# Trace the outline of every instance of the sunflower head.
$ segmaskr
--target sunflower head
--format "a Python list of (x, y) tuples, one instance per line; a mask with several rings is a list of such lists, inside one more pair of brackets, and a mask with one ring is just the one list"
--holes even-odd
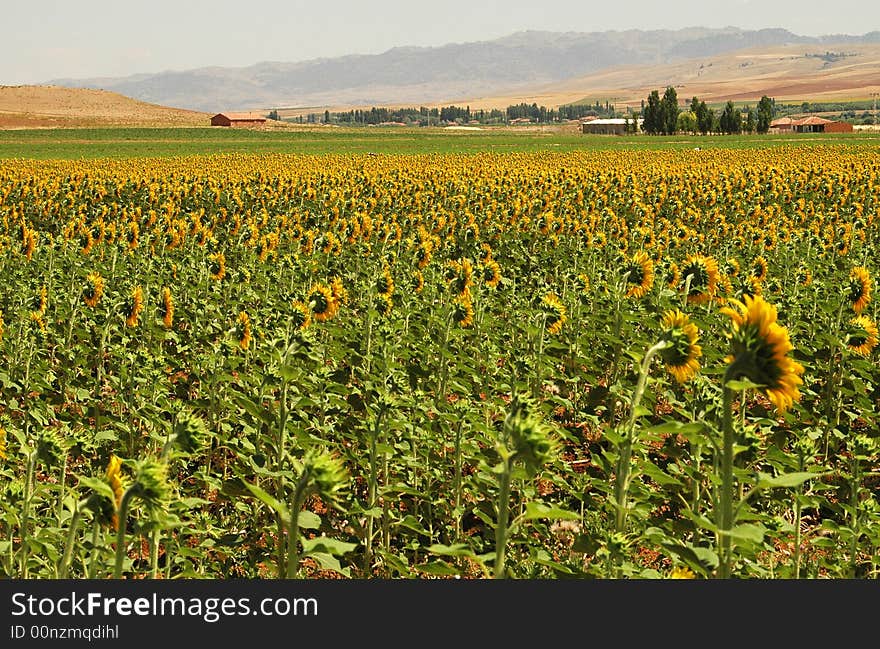
[(628, 260), (624, 264), (620, 275), (625, 276), (626, 292), (627, 297), (641, 298), (648, 292), (653, 284), (654, 278), (654, 268), (653, 263), (645, 252), (641, 251), (636, 253)]
[(798, 284), (805, 287), (810, 285), (813, 279), (811, 271), (806, 265), (801, 265), (798, 270), (796, 276), (796, 280)]
[(718, 269), (724, 274), (728, 276), (733, 277), (737, 276), (740, 270), (740, 265), (738, 260), (734, 258), (727, 258), (722, 268)]
[(337, 311), (337, 303), (335, 299), (331, 288), (322, 284), (318, 284), (313, 286), (309, 293), (308, 300), (308, 304), (315, 319), (320, 322), (326, 321), (334, 317)]
[(755, 297), (745, 296), (742, 302), (731, 300), (732, 307), (726, 307), (720, 311), (731, 317), (732, 329), (729, 335), (731, 344), (729, 360), (733, 369), (731, 378), (736, 379), (744, 377), (761, 386), (761, 390), (774, 404), (779, 412), (785, 412), (801, 397), (798, 388), (802, 383), (803, 367), (787, 355), (793, 349), (787, 329), (778, 324), (776, 307), (766, 302), (760, 295)]
[(212, 279), (216, 281), (222, 281), (226, 276), (226, 262), (224, 252), (217, 252), (209, 255), (209, 273)]
[(486, 285), (493, 289), (497, 287), (501, 279), (500, 265), (493, 259), (490, 258), (483, 263), (483, 279)]
[(668, 344), (659, 352), (667, 370), (679, 383), (684, 383), (691, 379), (699, 370), (700, 366), (698, 359), (702, 354), (701, 347), (697, 344), (698, 336), (698, 329), (689, 319), (687, 315), (677, 310), (666, 312), (661, 321), (661, 332), (660, 339)]
[(303, 459), (303, 472), (308, 478), (308, 483), (313, 490), (329, 503), (336, 504), (340, 496), (344, 491), (348, 482), (348, 473), (341, 459), (335, 457), (326, 451), (308, 451)]
[(391, 296), (394, 291), (394, 284), (389, 265), (386, 263), (377, 279), (376, 285), (376, 289), (379, 295), (384, 295)]
[(766, 260), (763, 256), (759, 255), (754, 260), (752, 265), (751, 274), (758, 282), (762, 282), (767, 278), (768, 272), (768, 265)]
[(511, 447), (514, 459), (521, 459), (530, 475), (535, 475), (544, 465), (553, 460), (559, 452), (560, 444), (553, 433), (552, 428), (543, 421), (534, 402), (527, 395), (515, 395), (511, 401), (503, 425), (504, 435)]
[(455, 299), (452, 315), (454, 322), (463, 328), (468, 328), (474, 323), (474, 311), (469, 292), (463, 295), (459, 296)]
[(866, 316), (857, 316), (850, 321), (847, 333), (846, 342), (849, 349), (858, 355), (867, 358), (878, 344), (878, 325)]
[(82, 293), (85, 304), (91, 308), (95, 308), (99, 302), (103, 294), (104, 288), (104, 281), (100, 274), (96, 272), (92, 272), (87, 275), (86, 283)]
[(330, 285), (331, 293), (336, 304), (338, 305), (342, 305), (346, 303), (348, 299), (348, 294), (347, 290), (344, 286), (340, 277), (335, 277), (331, 280)]
[(394, 303), (392, 295), (385, 293), (379, 293), (376, 298), (375, 303), (375, 307), (379, 314), (383, 316), (388, 316), (393, 310)]
[(249, 348), (251, 340), (251, 325), (249, 316), (245, 311), (241, 311), (238, 315), (235, 331), (235, 335), (239, 346), (242, 350), (246, 350)]
[(710, 301), (716, 292), (720, 274), (717, 262), (714, 258), (701, 255), (691, 255), (681, 268), (681, 280), (683, 289), (687, 286), (687, 303), (701, 304)]
[(676, 289), (679, 285), (681, 279), (681, 275), (679, 267), (677, 263), (671, 260), (666, 267), (664, 275), (664, 280), (668, 288), (672, 289)]
[(853, 310), (856, 314), (860, 314), (871, 301), (872, 282), (869, 271), (863, 267), (854, 267), (850, 274), (849, 290), (848, 295)]
[(308, 306), (301, 301), (297, 300), (292, 303), (291, 320), (294, 330), (302, 331), (308, 328), (311, 323), (311, 311)]
[(555, 293), (548, 293), (542, 298), (541, 305), (542, 311), (545, 317), (545, 325), (547, 332), (554, 335), (560, 333), (563, 325), (567, 319), (567, 311), (565, 306)]
[(140, 286), (135, 286), (124, 307), (125, 323), (127, 327), (136, 327), (141, 312), (143, 308), (143, 292)]
[(473, 265), (469, 258), (462, 258), (458, 261), (449, 262), (447, 268), (446, 277), (450, 284), (450, 290), (455, 294), (461, 296), (468, 292), (472, 283)]
[(411, 280), (412, 289), (417, 293), (419, 293), (423, 290), (424, 286), (424, 279), (421, 269), (420, 271), (417, 267), (413, 272)]
[(170, 288), (164, 287), (162, 291), (162, 298), (158, 310), (159, 317), (162, 319), (163, 326), (167, 329), (172, 328), (174, 313), (174, 306), (173, 297)]
[(671, 570), (668, 579), (695, 579), (696, 577), (694, 573), (688, 568), (683, 566), (677, 566)]
[(171, 487), (168, 481), (167, 472), (167, 463), (148, 458), (137, 462), (135, 466), (135, 478), (132, 487), (132, 494), (141, 499), (149, 509), (158, 509), (165, 505), (169, 499), (171, 492)]
[(113, 493), (114, 501), (109, 517), (114, 530), (118, 529), (118, 510), (122, 500), (124, 489), (122, 471), (122, 461), (117, 455), (111, 455), (108, 464), (105, 475), (105, 480), (110, 487)]

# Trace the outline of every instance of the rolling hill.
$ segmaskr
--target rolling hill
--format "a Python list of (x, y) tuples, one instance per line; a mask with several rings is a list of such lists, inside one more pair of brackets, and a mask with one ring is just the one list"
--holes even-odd
[(290, 63), (266, 62), (239, 68), (216, 67), (114, 78), (52, 80), (53, 85), (104, 89), (155, 104), (212, 112), (223, 110), (366, 105), (420, 105), (478, 97), (524, 96), (558, 84), (571, 85), (569, 81), (621, 66), (659, 66), (709, 57), (749, 48), (768, 48), (789, 45), (801, 47), (854, 46), (870, 43), (880, 44), (880, 31), (858, 36), (839, 35), (819, 37), (799, 36), (783, 29), (743, 30), (737, 28), (711, 29), (697, 27), (678, 30), (634, 30), (581, 33), (525, 31), (495, 40), (430, 47), (398, 47), (377, 55), (355, 55)]
[(114, 92), (90, 89), (75, 89), (53, 86), (0, 86), (0, 129), (27, 128), (126, 126), (208, 126), (210, 116), (204, 113), (152, 104), (136, 100)]

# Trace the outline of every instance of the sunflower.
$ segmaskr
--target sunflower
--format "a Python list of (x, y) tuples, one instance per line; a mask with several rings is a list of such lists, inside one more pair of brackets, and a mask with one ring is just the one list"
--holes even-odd
[(501, 279), (500, 266), (495, 260), (491, 258), (484, 262), (483, 271), (483, 278), (486, 285), (492, 288), (496, 288), (500, 282)]
[(0, 459), (4, 460), (8, 459), (7, 450), (7, 434), (5, 429), (0, 425)]
[(575, 283), (578, 293), (582, 295), (586, 294), (589, 292), (591, 285), (590, 278), (586, 273), (582, 273), (577, 275), (575, 279)]
[(333, 295), (332, 289), (327, 286), (320, 284), (313, 286), (309, 293), (308, 300), (308, 304), (315, 319), (320, 322), (326, 321), (334, 317), (337, 311), (337, 304)]
[(334, 300), (337, 305), (345, 304), (348, 298), (348, 293), (339, 277), (334, 277), (330, 283), (330, 287)]
[(133, 250), (137, 248), (139, 243), (139, 227), (137, 221), (133, 220), (129, 224), (126, 236), (127, 246), (129, 250)]
[(701, 304), (709, 301), (715, 295), (719, 278), (719, 271), (717, 262), (714, 258), (701, 255), (690, 255), (681, 269), (682, 289), (690, 280), (687, 298), (687, 303)]
[(810, 269), (807, 266), (803, 265), (799, 267), (797, 272), (796, 279), (797, 283), (802, 286), (809, 286), (812, 282), (813, 277)]
[(30, 321), (36, 326), (38, 334), (46, 334), (46, 324), (45, 320), (41, 311), (32, 311), (30, 314)]
[(644, 251), (637, 252), (624, 266), (622, 274), (626, 274), (626, 287), (627, 285), (626, 297), (630, 297), (641, 298), (648, 292), (653, 284), (654, 278), (654, 274), (653, 263)]
[(122, 461), (119, 457), (111, 454), (105, 476), (105, 480), (109, 485), (113, 493), (115, 502), (114, 511), (112, 515), (111, 522), (113, 529), (118, 529), (118, 510), (121, 504), (124, 490), (123, 486), (121, 473)]
[(850, 350), (859, 355), (865, 357), (869, 356), (878, 343), (878, 327), (871, 319), (866, 316), (857, 316), (850, 321), (850, 328), (847, 338), (847, 345)]
[(47, 288), (45, 285), (41, 287), (39, 292), (34, 300), (36, 309), (40, 314), (45, 314), (47, 307)]
[(757, 282), (762, 282), (767, 278), (768, 272), (768, 265), (766, 260), (764, 257), (759, 255), (753, 261), (751, 274)]
[(455, 299), (453, 313), (453, 320), (463, 328), (468, 328), (474, 323), (474, 312), (470, 296), (470, 293), (465, 293)]
[(376, 285), (377, 292), (381, 295), (391, 296), (394, 291), (394, 282), (391, 274), (389, 265), (386, 262), (377, 280)]
[(453, 261), (449, 262), (447, 267), (446, 278), (450, 283), (450, 288), (454, 294), (461, 296), (468, 292), (472, 282), (473, 265), (469, 259), (464, 258), (458, 261)]
[(850, 273), (849, 296), (853, 311), (859, 315), (871, 301), (871, 294), (872, 284), (869, 272), (865, 267), (854, 267)]
[(311, 311), (308, 306), (298, 299), (292, 303), (291, 322), (296, 330), (302, 331), (308, 328), (311, 323)]
[(666, 312), (661, 321), (662, 332), (659, 339), (667, 342), (668, 346), (660, 350), (660, 355), (664, 362), (667, 370), (679, 383), (684, 383), (691, 379), (699, 370), (700, 366), (697, 359), (702, 355), (701, 347), (697, 344), (698, 336), (698, 328), (690, 322), (688, 316), (677, 310)]
[(133, 327), (137, 325), (138, 319), (143, 307), (143, 293), (140, 286), (136, 286), (132, 291), (131, 295), (125, 306), (125, 313), (126, 317), (125, 322), (126, 326)]
[(27, 260), (31, 261), (36, 245), (36, 233), (27, 227), (23, 232), (23, 252)]
[(85, 304), (91, 308), (95, 308), (103, 295), (104, 285), (104, 281), (100, 274), (96, 272), (92, 272), (87, 275), (86, 285), (82, 294)]
[(722, 269), (724, 274), (732, 277), (737, 276), (741, 268), (738, 260), (734, 258), (727, 258)]
[(163, 325), (166, 329), (170, 329), (172, 327), (174, 314), (174, 303), (170, 288), (166, 287), (162, 289), (162, 300), (159, 306), (159, 314), (162, 319)]
[(424, 278), (421, 270), (415, 269), (412, 276), (412, 287), (415, 292), (419, 293), (423, 290), (424, 286)]
[(563, 325), (567, 318), (567, 309), (555, 293), (549, 293), (542, 298), (542, 308), (546, 319), (545, 324), (547, 331), (551, 334), (556, 334), (560, 333)]
[(688, 580), (696, 578), (695, 574), (687, 567), (680, 566), (672, 569), (669, 575), (668, 579), (684, 579)]
[(725, 307), (720, 311), (732, 319), (732, 330), (729, 336), (731, 343), (731, 353), (726, 360), (734, 366), (733, 379), (744, 377), (761, 386), (761, 390), (774, 404), (779, 412), (786, 412), (800, 397), (798, 387), (802, 382), (803, 366), (786, 355), (793, 349), (787, 329), (777, 323), (777, 309), (759, 296), (744, 296), (744, 301), (730, 300), (736, 308)]
[(209, 255), (211, 262), (210, 269), (210, 275), (213, 280), (218, 281), (222, 281), (226, 275), (226, 262), (224, 253), (220, 252)]
[(668, 288), (674, 289), (679, 285), (681, 278), (680, 270), (677, 263), (673, 261), (674, 262), (669, 262), (666, 268), (664, 279)]
[(251, 328), (250, 319), (248, 315), (245, 311), (241, 311), (238, 316), (236, 331), (236, 339), (237, 337), (239, 347), (243, 350), (247, 350), (249, 348), (251, 340)]
[(388, 316), (393, 309), (393, 299), (391, 295), (386, 293), (379, 293), (376, 299), (376, 310), (383, 316)]

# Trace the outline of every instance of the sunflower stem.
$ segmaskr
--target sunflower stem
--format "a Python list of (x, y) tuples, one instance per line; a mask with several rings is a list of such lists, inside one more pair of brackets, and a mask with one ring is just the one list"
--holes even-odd
[(134, 494), (131, 486), (125, 492), (121, 500), (118, 513), (117, 524), (117, 534), (115, 558), (114, 571), (114, 579), (121, 579), (122, 573), (123, 560), (125, 552), (125, 542), (126, 520), (131, 499), (133, 498)]
[(738, 374), (735, 362), (727, 366), (723, 380), (722, 429), (723, 437), (721, 459), (720, 523), (719, 528), (720, 544), (718, 577), (722, 579), (727, 579), (731, 576), (732, 553), (730, 533), (733, 525), (733, 472), (734, 438), (732, 410), (733, 392), (726, 384)]
[(631, 462), (633, 441), (637, 411), (645, 391), (651, 362), (656, 354), (668, 344), (664, 341), (660, 341), (648, 349), (642, 361), (636, 387), (631, 398), (630, 411), (629, 417), (623, 433), (618, 456), (615, 491), (616, 505), (616, 524), (615, 529), (619, 534), (625, 531), (627, 507), (626, 501), (631, 475)]

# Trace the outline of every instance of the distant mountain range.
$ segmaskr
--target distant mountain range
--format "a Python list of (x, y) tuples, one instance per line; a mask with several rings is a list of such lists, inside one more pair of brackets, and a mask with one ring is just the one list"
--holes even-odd
[(264, 62), (244, 67), (212, 67), (115, 78), (57, 79), (46, 82), (58, 86), (103, 89), (151, 103), (208, 112), (310, 106), (425, 104), (471, 97), (514, 93), (518, 90), (579, 77), (613, 66), (633, 64), (665, 64), (691, 58), (717, 55), (747, 48), (793, 44), (880, 44), (880, 31), (855, 35), (800, 36), (783, 29), (744, 30), (734, 27), (714, 29), (696, 27), (677, 30), (635, 30), (582, 33), (527, 31), (494, 40), (432, 47), (397, 47), (377, 55), (354, 55), (297, 62)]

